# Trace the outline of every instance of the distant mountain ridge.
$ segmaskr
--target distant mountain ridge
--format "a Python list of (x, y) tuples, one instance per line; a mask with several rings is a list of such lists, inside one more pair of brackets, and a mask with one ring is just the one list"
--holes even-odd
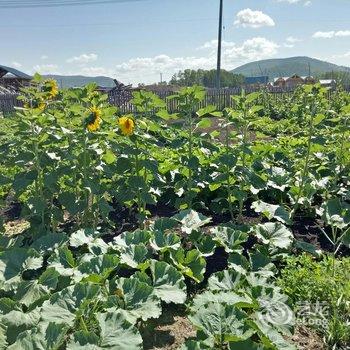
[[(328, 62), (305, 56), (294, 57), (262, 60), (248, 63), (236, 68), (231, 72), (253, 77), (255, 76), (268, 75), (270, 80), (272, 80), (277, 77), (284, 76), (290, 76), (294, 74), (305, 76), (309, 75), (309, 66), (312, 75), (316, 76), (320, 74), (333, 71), (336, 72), (346, 72), (350, 73), (350, 67), (341, 66)], [(56, 80), (61, 88), (80, 87), (93, 82), (102, 87), (114, 87), (115, 84), (112, 78), (104, 76), (89, 77), (80, 75), (72, 75), (68, 76), (62, 75), (46, 75), (45, 78), (52, 78)]]
[(48, 78), (55, 79), (58, 83), (61, 89), (62, 88), (80, 87), (90, 83), (95, 83), (99, 86), (104, 87), (112, 87), (116, 86), (112, 78), (103, 76), (90, 77), (78, 75), (71, 76), (57, 75), (46, 75), (43, 77)]
[(274, 59), (262, 60), (248, 63), (234, 69), (232, 72), (237, 74), (241, 74), (247, 76), (258, 76), (265, 75), (269, 76), (270, 80), (277, 77), (284, 76), (290, 76), (294, 74), (305, 76), (309, 75), (309, 68), (313, 76), (332, 71), (337, 72), (350, 72), (350, 68), (348, 67), (338, 65), (317, 59), (304, 56)]

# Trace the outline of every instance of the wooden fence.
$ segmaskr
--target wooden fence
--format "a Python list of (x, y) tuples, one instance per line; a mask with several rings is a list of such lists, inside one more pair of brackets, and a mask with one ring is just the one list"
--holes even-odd
[[(242, 91), (242, 88), (226, 88), (222, 89), (207, 89), (205, 99), (199, 104), (198, 108), (202, 108), (211, 105), (215, 105), (219, 111), (227, 107), (234, 107), (234, 102), (231, 98), (231, 96), (240, 95)], [(130, 101), (132, 97), (130, 92), (129, 98), (123, 95), (114, 94), (112, 91), (109, 95), (109, 100), (112, 105), (117, 106), (122, 113), (131, 113), (135, 112), (135, 108)], [(168, 113), (174, 113), (178, 111), (178, 102), (174, 99), (166, 99), (176, 93), (173, 91), (162, 90), (164, 91), (155, 91), (153, 92), (166, 102)], [(295, 91), (295, 88), (288, 89), (274, 88), (270, 88), (267, 92), (269, 93), (269, 97), (276, 101), (282, 99), (292, 97)], [(244, 88), (245, 92), (249, 93), (261, 91), (261, 89), (253, 88)], [(334, 92), (335, 91), (329, 90), (327, 96), (329, 100)], [(350, 87), (345, 90), (350, 92)]]
[[(211, 105), (215, 105), (220, 110), (227, 107), (233, 107), (233, 101), (231, 98), (232, 95), (238, 95), (242, 92), (241, 88), (226, 88), (221, 90), (213, 89), (208, 89), (205, 97), (198, 107), (201, 108)], [(132, 97), (131, 91), (122, 93), (122, 94), (111, 91), (109, 94), (109, 100), (110, 104), (118, 107), (122, 113), (131, 113), (135, 112), (135, 108), (130, 101)], [(5, 115), (14, 111), (15, 107), (21, 106), (21, 102), (17, 100), (19, 95), (15, 93), (11, 93), (9, 94), (0, 94), (0, 111)], [(176, 100), (172, 99), (168, 100), (167, 97), (174, 95), (173, 91), (164, 90), (155, 92), (160, 98), (166, 101), (168, 111), (171, 113), (177, 112), (178, 108)], [(286, 90), (282, 90), (278, 88), (273, 88), (267, 92), (269, 92), (270, 97), (276, 100), (293, 96), (294, 92), (294, 89)], [(260, 91), (256, 89), (246, 89), (244, 90), (248, 93)], [(333, 92), (329, 89), (328, 96), (329, 100), (332, 96)], [(350, 92), (350, 86), (345, 90)]]
[(18, 101), (17, 97), (18, 99), (19, 94), (13, 93), (0, 94), (0, 114), (5, 114), (3, 115), (9, 114), (13, 112), (15, 107), (18, 107), (22, 105), (21, 101)]

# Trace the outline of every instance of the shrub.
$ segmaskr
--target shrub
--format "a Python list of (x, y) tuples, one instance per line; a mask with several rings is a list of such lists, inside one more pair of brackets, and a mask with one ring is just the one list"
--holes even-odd
[[(322, 305), (326, 313), (325, 315), (326, 319), (325, 326), (317, 325), (313, 326), (324, 338), (326, 344), (332, 349), (338, 349), (350, 343), (350, 258), (335, 259), (330, 256), (325, 256), (319, 261), (308, 255), (304, 255), (297, 257), (289, 257), (286, 262), (286, 267), (282, 270), (278, 283), (293, 302), (295, 306), (306, 303), (313, 305)], [(310, 318), (314, 315), (307, 315), (304, 319), (309, 326), (312, 322)]]

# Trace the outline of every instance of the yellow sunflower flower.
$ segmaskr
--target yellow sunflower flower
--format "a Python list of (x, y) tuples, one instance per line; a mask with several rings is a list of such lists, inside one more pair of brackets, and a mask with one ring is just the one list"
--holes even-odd
[(58, 94), (59, 90), (58, 89), (58, 85), (56, 81), (56, 80), (51, 79), (44, 81), (43, 91), (47, 93), (48, 93), (49, 100), (55, 98)]
[(123, 298), (124, 294), (122, 289), (118, 288), (115, 290), (115, 293), (118, 297)]
[(98, 130), (100, 128), (101, 120), (102, 122), (101, 116), (101, 112), (98, 108), (94, 107), (93, 106), (90, 110), (90, 114), (87, 119), (86, 122), (87, 128), (90, 132), (94, 132)]
[(134, 123), (133, 119), (127, 116), (122, 116), (124, 117), (119, 118), (118, 123), (120, 129), (123, 135), (128, 136), (132, 135), (135, 127), (135, 123)]
[(24, 108), (28, 109), (32, 108), (33, 109), (40, 109), (38, 110), (43, 111), (45, 109), (46, 105), (43, 99), (39, 98), (37, 99), (32, 100), (29, 102), (25, 102), (24, 104)]

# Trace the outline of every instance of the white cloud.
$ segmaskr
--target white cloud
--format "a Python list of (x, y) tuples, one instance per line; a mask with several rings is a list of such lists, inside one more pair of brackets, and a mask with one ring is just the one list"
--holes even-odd
[(83, 67), (81, 70), (81, 74), (89, 76), (96, 76), (111, 75), (111, 72), (107, 69), (103, 67)]
[(42, 65), (36, 65), (33, 67), (33, 71), (34, 73), (37, 72), (41, 74), (59, 74), (58, 70), (58, 66), (55, 64), (44, 64)]
[[(198, 50), (205, 50), (207, 49), (216, 50), (218, 46), (218, 40), (216, 39), (209, 41), (205, 43), (201, 46), (196, 49)], [(228, 42), (223, 40), (222, 43), (222, 47), (225, 48), (235, 47), (236, 46), (235, 43), (231, 42)]]
[(334, 31), (330, 31), (326, 32), (318, 31), (319, 32), (315, 32), (312, 37), (315, 38), (333, 38), (335, 33)]
[[(110, 67), (83, 65), (73, 71), (65, 71), (65, 74), (80, 74), (88, 76), (94, 76), (101, 75), (113, 77), (126, 84), (149, 83), (153, 83), (159, 81), (161, 72), (165, 80), (170, 80), (171, 76), (180, 70), (189, 69), (215, 69), (217, 56), (217, 40), (210, 40), (197, 49), (203, 50), (198, 55), (173, 57), (165, 54), (161, 54), (149, 57), (135, 57)], [(269, 58), (275, 55), (279, 46), (274, 42), (262, 37), (254, 37), (239, 44), (227, 41), (223, 41), (222, 46), (222, 65), (223, 69), (231, 70), (239, 65), (254, 60)], [(34, 70), (43, 73), (57, 73), (58, 65), (43, 65), (34, 66)]]
[(240, 61), (244, 61), (257, 60), (275, 55), (279, 46), (274, 42), (262, 37), (256, 37), (251, 39), (246, 40), (241, 46), (236, 46), (231, 48), (227, 48), (223, 53), (224, 57), (230, 61), (236, 60)]
[(127, 61), (116, 66), (116, 70), (118, 74), (139, 76), (139, 80), (148, 75), (153, 75), (158, 74), (162, 72), (171, 74), (184, 69), (195, 69), (200, 68), (207, 69), (212, 68), (215, 61), (212, 56), (204, 57), (171, 57), (165, 54), (161, 54), (153, 57), (143, 57), (133, 58)]
[(289, 43), (293, 43), (291, 44), (295, 43), (303, 41), (302, 40), (298, 38), (292, 37), (294, 36), (290, 36), (286, 38), (286, 41)]
[(346, 37), (350, 36), (350, 30), (343, 30), (345, 31), (340, 30), (342, 31), (337, 31), (335, 34), (336, 37)]
[(312, 1), (308, 0), (275, 0), (278, 2), (285, 2), (290, 4), (294, 4), (301, 3), (305, 6), (307, 7), (312, 5)]
[(343, 54), (337, 55), (333, 55), (332, 58), (349, 58), (350, 56), (350, 51), (347, 52)]
[(287, 48), (292, 48), (296, 45), (295, 44), (302, 41), (301, 39), (291, 36), (290, 36), (286, 38), (286, 41), (283, 46)]
[(237, 13), (235, 22), (234, 23), (235, 25), (245, 27), (258, 28), (266, 26), (275, 26), (275, 23), (273, 19), (269, 16), (261, 11), (256, 11), (252, 10), (249, 8), (242, 10)]
[(90, 54), (82, 54), (79, 56), (75, 56), (70, 58), (65, 61), (68, 63), (86, 63), (93, 62), (97, 60), (98, 56), (97, 54), (92, 53)]
[(348, 66), (349, 64), (350, 55), (350, 51), (348, 51), (341, 54), (334, 54), (325, 58), (325, 60), (336, 64), (344, 66)]
[[(136, 83), (140, 82), (151, 83), (159, 80), (159, 75), (161, 72), (167, 81), (172, 75), (180, 70), (189, 69), (214, 69), (216, 66), (216, 56), (217, 40), (212, 40), (203, 45), (198, 49), (207, 50), (208, 54), (203, 56), (173, 57), (163, 54), (152, 57), (143, 57), (133, 58), (116, 66), (113, 75), (119, 80), (125, 83)], [(255, 37), (244, 42), (240, 45), (230, 42), (223, 42), (222, 61), (223, 68), (229, 70), (234, 68), (238, 65), (254, 60), (269, 58), (276, 54), (279, 46), (274, 42), (262, 37)]]
[(341, 30), (339, 31), (319, 31), (314, 33), (312, 37), (314, 38), (331, 39), (329, 38), (340, 37), (345, 37), (350, 36), (350, 30)]
[(22, 66), (22, 64), (18, 62), (14, 61), (11, 63), (12, 67), (17, 68), (21, 68)]
[(48, 58), (48, 56), (47, 55), (43, 55), (39, 58), (41, 58), (41, 60), (47, 60)]

